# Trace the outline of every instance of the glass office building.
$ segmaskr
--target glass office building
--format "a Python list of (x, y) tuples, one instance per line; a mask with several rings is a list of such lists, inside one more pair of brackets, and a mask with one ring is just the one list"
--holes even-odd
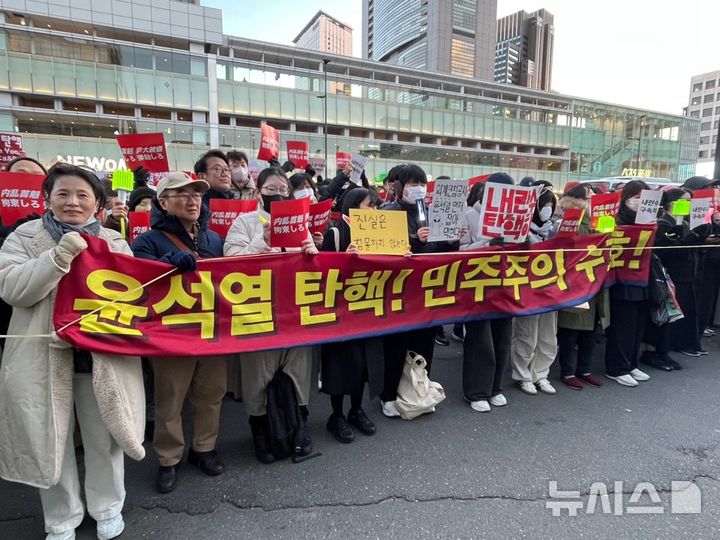
[(94, 11), (53, 17), (52, 2), (17, 2), (18, 7), (3, 12), (0, 21), (0, 132), (21, 132), (27, 153), (49, 164), (60, 158), (109, 171), (119, 166), (120, 154), (114, 139), (116, 133), (165, 132), (172, 167), (190, 169), (197, 156), (210, 147), (258, 152), (261, 122), (266, 121), (281, 131), (281, 150), (287, 140), (308, 140), (312, 156), (325, 157), (325, 128), (330, 169), (334, 169), (335, 151), (358, 152), (368, 156), (368, 176), (372, 177), (401, 162), (416, 162), (434, 176), (470, 177), (503, 169), (518, 179), (528, 174), (561, 185), (572, 179), (587, 179), (633, 172), (682, 180), (693, 175), (698, 148), (699, 121), (693, 119), (453, 76), (222, 35), (219, 10), (167, 0), (169, 24), (160, 24), (165, 14), (152, 12), (149, 31), (115, 23), (118, 2), (104, 0), (92, 3), (92, 9), (110, 10), (109, 18), (96, 16)]

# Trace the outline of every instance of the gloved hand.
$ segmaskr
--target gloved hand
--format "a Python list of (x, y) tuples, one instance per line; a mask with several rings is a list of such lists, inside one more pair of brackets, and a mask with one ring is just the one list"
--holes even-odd
[(267, 161), (269, 165), (269, 166), (274, 167), (280, 168), (281, 165), (277, 158), (274, 157)]
[(490, 247), (491, 246), (495, 246), (504, 247), (505, 245), (504, 239), (501, 237), (495, 237), (497, 238), (492, 238), (489, 242)]
[(171, 255), (168, 260), (169, 264), (173, 265), (181, 272), (195, 271), (196, 267), (197, 267), (196, 260), (191, 254), (185, 251), (178, 251)]
[(61, 268), (68, 268), (75, 257), (88, 247), (87, 243), (78, 232), (75, 231), (64, 234), (61, 238), (57, 246), (52, 251), (51, 255), (55, 263)]

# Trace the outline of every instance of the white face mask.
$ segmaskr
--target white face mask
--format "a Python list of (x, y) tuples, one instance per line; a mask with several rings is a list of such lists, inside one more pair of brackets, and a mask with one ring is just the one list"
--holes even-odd
[(234, 182), (242, 183), (248, 179), (248, 169), (243, 167), (238, 167), (231, 170), (231, 177)]
[(625, 203), (627, 207), (631, 210), (635, 212), (637, 212), (639, 208), (640, 200), (639, 198), (630, 198)]
[(308, 198), (313, 196), (313, 190), (310, 188), (305, 188), (307, 189), (298, 190), (293, 193), (293, 197), (296, 199)]
[(427, 191), (427, 187), (424, 185), (418, 185), (416, 186), (406, 186), (403, 191), (403, 197), (405, 201), (411, 203), (415, 203), (419, 199), (425, 200), (426, 195)]
[(539, 216), (541, 221), (544, 222), (548, 221), (552, 216), (553, 211), (551, 206), (544, 206), (539, 212)]

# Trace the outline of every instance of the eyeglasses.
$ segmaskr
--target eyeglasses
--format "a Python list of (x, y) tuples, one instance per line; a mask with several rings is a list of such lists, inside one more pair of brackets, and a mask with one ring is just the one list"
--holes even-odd
[(231, 172), (230, 168), (226, 167), (217, 166), (213, 166), (213, 167), (208, 168), (208, 171), (212, 171), (220, 175), (226, 174), (230, 176)]
[(289, 189), (286, 187), (277, 188), (273, 186), (269, 186), (267, 187), (263, 187), (262, 190), (265, 190), (266, 193), (270, 195), (274, 195), (278, 194), (287, 195), (289, 194)]
[(174, 198), (183, 199), (186, 203), (191, 199), (200, 201), (202, 198), (203, 194), (199, 192), (195, 192), (191, 193), (184, 192), (178, 194), (168, 195), (164, 195), (164, 197), (170, 198)]

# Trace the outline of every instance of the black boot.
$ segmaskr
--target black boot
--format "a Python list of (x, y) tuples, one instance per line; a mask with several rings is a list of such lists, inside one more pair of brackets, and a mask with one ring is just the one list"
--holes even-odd
[(647, 351), (640, 357), (640, 362), (646, 365), (665, 371), (672, 371), (673, 367), (665, 363), (661, 356), (655, 352)]
[(309, 433), (309, 428), (307, 422), (309, 412), (306, 406), (299, 406), (302, 424), (300, 427), (300, 432), (297, 438), (296, 454), (300, 456), (309, 456), (312, 452), (312, 442)]
[(261, 416), (249, 416), (249, 421), (251, 428), (256, 457), (261, 463), (268, 464), (275, 461), (275, 457), (271, 451), (268, 436), (267, 415)]
[(364, 435), (371, 436), (376, 433), (376, 428), (372, 421), (367, 416), (363, 409), (359, 408), (360, 409), (350, 409), (347, 419), (349, 423), (359, 429)]
[(176, 487), (177, 477), (176, 466), (160, 466), (157, 477), (156, 488), (158, 492), (163, 494), (171, 492)]
[(220, 474), (224, 471), (225, 466), (219, 458), (216, 451), (214, 450), (206, 452), (197, 452), (191, 449), (188, 455), (188, 463), (198, 467), (204, 474), (211, 476), (216, 476)]
[(343, 415), (332, 414), (329, 418), (326, 427), (329, 432), (332, 433), (336, 440), (341, 443), (346, 444), (353, 442), (354, 438), (353, 430)]

